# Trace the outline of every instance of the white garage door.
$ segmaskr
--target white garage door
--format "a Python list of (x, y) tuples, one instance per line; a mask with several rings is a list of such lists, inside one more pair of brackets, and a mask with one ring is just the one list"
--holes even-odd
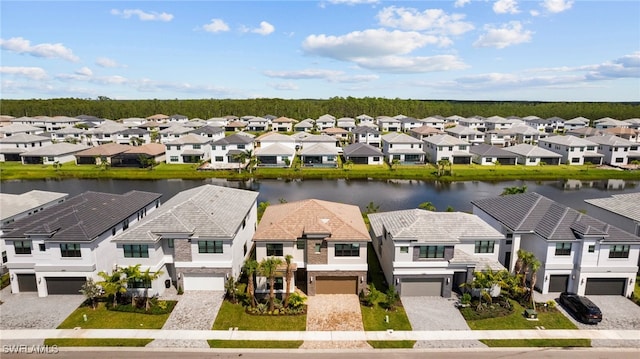
[(401, 281), (401, 288), (400, 288), (402, 296), (442, 296), (442, 279), (438, 278), (403, 278)]
[(224, 275), (200, 274), (184, 274), (183, 279), (184, 291), (200, 290), (221, 291), (225, 290), (224, 289)]

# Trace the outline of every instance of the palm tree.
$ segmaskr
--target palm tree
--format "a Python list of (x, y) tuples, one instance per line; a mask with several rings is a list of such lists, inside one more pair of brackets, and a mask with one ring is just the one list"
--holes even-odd
[(421, 209), (429, 211), (436, 211), (436, 207), (430, 202), (424, 202), (420, 204), (419, 204), (418, 208)]
[(354, 164), (353, 160), (350, 159), (345, 162), (344, 161), (343, 167), (347, 167), (348, 169), (352, 169)]
[(165, 274), (162, 271), (150, 272), (150, 268), (147, 268), (144, 272), (140, 273), (139, 279), (142, 281), (144, 287), (145, 307), (145, 311), (148, 311), (150, 308), (150, 302), (148, 292), (152, 282), (158, 279), (161, 275)]
[(99, 272), (98, 275), (104, 280), (95, 283), (103, 288), (104, 292), (107, 296), (113, 296), (113, 307), (115, 308), (117, 304), (117, 295), (126, 293), (127, 289), (126, 288), (127, 279), (122, 276), (122, 272), (118, 270), (115, 270), (110, 274), (104, 271)]
[(438, 166), (438, 176), (441, 176), (445, 174), (445, 168), (448, 167), (449, 169), (448, 173), (450, 176), (452, 171), (451, 169), (452, 165), (450, 161), (447, 159), (441, 159), (441, 160), (437, 162)]
[(534, 256), (533, 255), (529, 263), (529, 265), (531, 270), (530, 293), (532, 308), (535, 310), (535, 302), (533, 293), (537, 280), (537, 272), (541, 266), (541, 262)]
[(525, 193), (527, 189), (527, 187), (528, 186), (524, 185), (521, 187), (516, 186), (512, 187), (505, 187), (502, 192), (501, 195), (502, 196), (508, 195)]
[(284, 300), (284, 307), (286, 308), (288, 307), (289, 295), (291, 287), (291, 281), (293, 276), (292, 267), (292, 263), (293, 257), (291, 254), (287, 254), (284, 258), (285, 259), (286, 267), (286, 275), (285, 273), (286, 281), (286, 288)]
[(244, 153), (244, 158), (249, 160), (248, 168), (249, 170), (250, 175), (254, 169), (252, 168), (258, 164), (257, 156), (256, 158), (255, 154), (252, 149), (248, 149), (242, 153)]
[(254, 275), (258, 268), (258, 262), (252, 259), (247, 259), (243, 267), (248, 279), (247, 292), (248, 293), (251, 307), (255, 307), (256, 303), (255, 296)]
[(274, 309), (275, 289), (275, 277), (277, 272), (278, 266), (282, 264), (282, 259), (274, 257), (266, 258), (261, 261), (258, 266), (258, 272), (264, 277), (268, 278), (269, 284), (269, 310), (271, 313)]
[[(137, 264), (133, 266), (129, 266), (122, 269), (122, 273), (125, 274), (125, 282), (127, 286), (131, 285), (132, 286), (134, 282), (140, 280), (141, 272), (140, 267), (142, 266), (139, 264)], [(135, 294), (132, 299), (132, 303), (135, 307), (137, 297)]]

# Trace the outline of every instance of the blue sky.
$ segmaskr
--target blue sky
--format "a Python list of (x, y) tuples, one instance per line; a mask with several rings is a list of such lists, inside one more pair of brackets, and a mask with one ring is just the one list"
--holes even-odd
[(1, 1), (0, 63), (1, 97), (14, 99), (106, 96), (114, 99), (285, 98), (375, 97), (413, 99), (571, 101), (640, 101), (640, 1), (524, 0), (390, 1), (364, 0), (278, 1), (36, 1)]

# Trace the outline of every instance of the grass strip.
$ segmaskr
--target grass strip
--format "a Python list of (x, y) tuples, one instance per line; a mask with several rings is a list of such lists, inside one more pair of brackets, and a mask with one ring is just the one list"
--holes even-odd
[(288, 341), (266, 340), (208, 340), (209, 348), (246, 348), (269, 349), (295, 349), (300, 347), (303, 343), (303, 341)]
[(137, 339), (115, 338), (51, 338), (45, 339), (44, 344), (50, 346), (55, 345), (59, 347), (143, 347), (150, 343), (154, 339)]
[(400, 349), (411, 348), (415, 345), (416, 341), (406, 340), (397, 340), (395, 341), (368, 341), (369, 345), (376, 349)]
[(306, 314), (298, 315), (253, 315), (246, 313), (244, 307), (240, 304), (233, 304), (227, 301), (223, 301), (213, 326), (212, 330), (227, 330), (230, 328), (238, 328), (238, 330), (273, 331), (306, 331)]
[(591, 347), (591, 339), (506, 339), (502, 340), (479, 340), (489, 347), (557, 347), (561, 348), (572, 347)]
[[(95, 310), (88, 306), (82, 306), (78, 308), (67, 317), (58, 327), (58, 329), (72, 329), (78, 327), (85, 329), (161, 329), (171, 313), (161, 314), (147, 314), (126, 312), (112, 311), (105, 309), (106, 302), (100, 302)], [(83, 320), (86, 314), (87, 321)]]

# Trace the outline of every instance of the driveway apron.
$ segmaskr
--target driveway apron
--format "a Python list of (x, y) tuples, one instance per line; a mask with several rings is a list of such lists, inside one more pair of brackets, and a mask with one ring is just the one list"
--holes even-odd
[[(326, 294), (307, 297), (307, 320), (306, 331), (364, 331), (359, 299), (357, 295), (345, 294)], [(350, 341), (305, 341), (300, 348), (303, 349), (365, 349), (372, 347), (365, 341), (360, 341), (356, 340)]]
[[(455, 306), (456, 298), (449, 299), (440, 297), (402, 297), (401, 299), (406, 313), (414, 331), (462, 330), (470, 330), (466, 322), (459, 311)], [(444, 340), (442, 341), (417, 341), (413, 348), (472, 348), (487, 347), (478, 340)]]
[[(164, 330), (211, 330), (216, 317), (223, 301), (224, 296), (224, 292), (218, 291), (188, 291), (178, 297), (178, 302), (174, 309), (162, 328)], [(176, 340), (155, 340), (148, 344), (147, 347), (193, 348), (209, 348), (207, 341), (197, 340), (174, 339)]]

